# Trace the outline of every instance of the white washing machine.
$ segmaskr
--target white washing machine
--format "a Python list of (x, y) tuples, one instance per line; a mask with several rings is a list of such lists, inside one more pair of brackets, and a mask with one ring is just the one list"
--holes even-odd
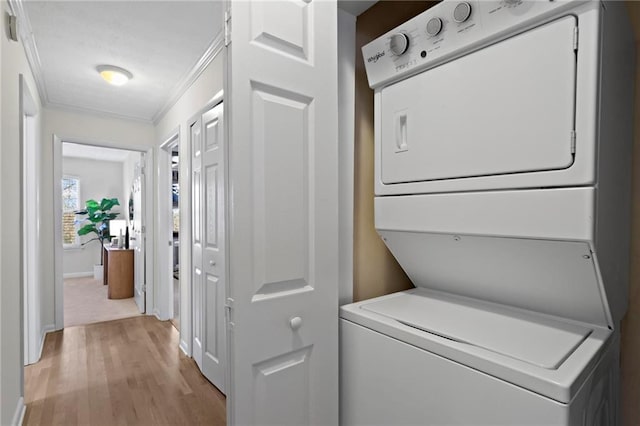
[(378, 232), (417, 288), (341, 307), (341, 422), (345, 425), (501, 425), (617, 425), (619, 328), (627, 307), (634, 58), (633, 36), (623, 2), (569, 1), (444, 1), (362, 48), (370, 85), (375, 89), (375, 224)]

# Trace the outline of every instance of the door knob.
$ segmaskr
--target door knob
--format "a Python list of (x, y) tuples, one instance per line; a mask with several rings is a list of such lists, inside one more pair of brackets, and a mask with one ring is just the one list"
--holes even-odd
[(295, 331), (299, 329), (301, 327), (302, 323), (302, 319), (299, 317), (294, 317), (290, 319), (290, 325), (291, 329)]
[(216, 263), (215, 261), (211, 260), (210, 259), (209, 264), (210, 266), (214, 266)]

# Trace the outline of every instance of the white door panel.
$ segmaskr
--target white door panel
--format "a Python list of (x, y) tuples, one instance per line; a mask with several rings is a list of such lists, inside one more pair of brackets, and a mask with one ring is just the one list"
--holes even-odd
[(145, 162), (146, 156), (141, 153), (141, 160), (135, 167), (132, 193), (133, 191), (133, 219), (131, 229), (131, 235), (130, 248), (134, 250), (134, 297), (139, 310), (142, 314), (146, 312), (146, 289), (145, 282), (146, 278), (145, 271), (145, 236), (143, 230), (144, 223), (143, 222), (144, 201), (145, 197), (143, 197), (145, 180), (144, 176)]
[(572, 132), (574, 128), (576, 58), (573, 41), (576, 17), (566, 17), (425, 72), (382, 89), (381, 139), (382, 180), (385, 184), (559, 169), (572, 165)]
[(227, 112), (230, 116), (229, 173), (229, 236), (230, 354), (229, 424), (264, 424), (293, 425), (338, 423), (338, 301), (338, 253), (337, 62), (337, 14), (335, 2), (272, 1), (231, 2), (232, 32), (228, 55), (227, 89), (231, 94)]
[(224, 319), (226, 272), (225, 247), (225, 163), (223, 123), (223, 105), (219, 104), (206, 112), (191, 125), (192, 161), (192, 192), (193, 206), (192, 234), (193, 242), (192, 254), (193, 276), (193, 356), (202, 372), (223, 394), (226, 388), (226, 327)]
[(224, 168), (225, 164), (223, 122), (223, 104), (219, 105), (202, 115), (203, 139), (203, 152), (202, 156), (203, 180), (202, 196), (203, 200), (203, 236), (202, 267), (205, 274), (202, 301), (204, 301), (202, 331), (204, 339), (202, 373), (224, 393), (226, 388), (226, 361), (226, 326), (224, 322), (225, 286), (226, 279), (225, 242), (225, 189)]
[(203, 285), (202, 262), (202, 184), (201, 186), (202, 166), (201, 120), (198, 120), (190, 126), (190, 134), (192, 174), (192, 260), (192, 288), (193, 358), (202, 371), (203, 346), (202, 343), (202, 313), (203, 304), (202, 289)]

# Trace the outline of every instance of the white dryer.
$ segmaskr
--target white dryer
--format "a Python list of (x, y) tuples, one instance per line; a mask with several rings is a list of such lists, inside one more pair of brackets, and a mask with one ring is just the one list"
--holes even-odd
[(627, 307), (634, 57), (633, 36), (623, 3), (615, 2), (553, 1), (444, 1), (362, 48), (370, 85), (375, 89), (375, 228), (417, 288), (341, 307), (341, 423), (347, 425), (454, 424), (617, 425), (619, 325)]

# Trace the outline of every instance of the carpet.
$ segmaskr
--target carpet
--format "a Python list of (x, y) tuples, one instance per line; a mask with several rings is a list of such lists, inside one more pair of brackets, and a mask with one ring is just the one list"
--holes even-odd
[(64, 280), (64, 327), (107, 321), (141, 315), (133, 298), (123, 299), (107, 299), (107, 287), (92, 277), (82, 277), (80, 278), (68, 278)]

